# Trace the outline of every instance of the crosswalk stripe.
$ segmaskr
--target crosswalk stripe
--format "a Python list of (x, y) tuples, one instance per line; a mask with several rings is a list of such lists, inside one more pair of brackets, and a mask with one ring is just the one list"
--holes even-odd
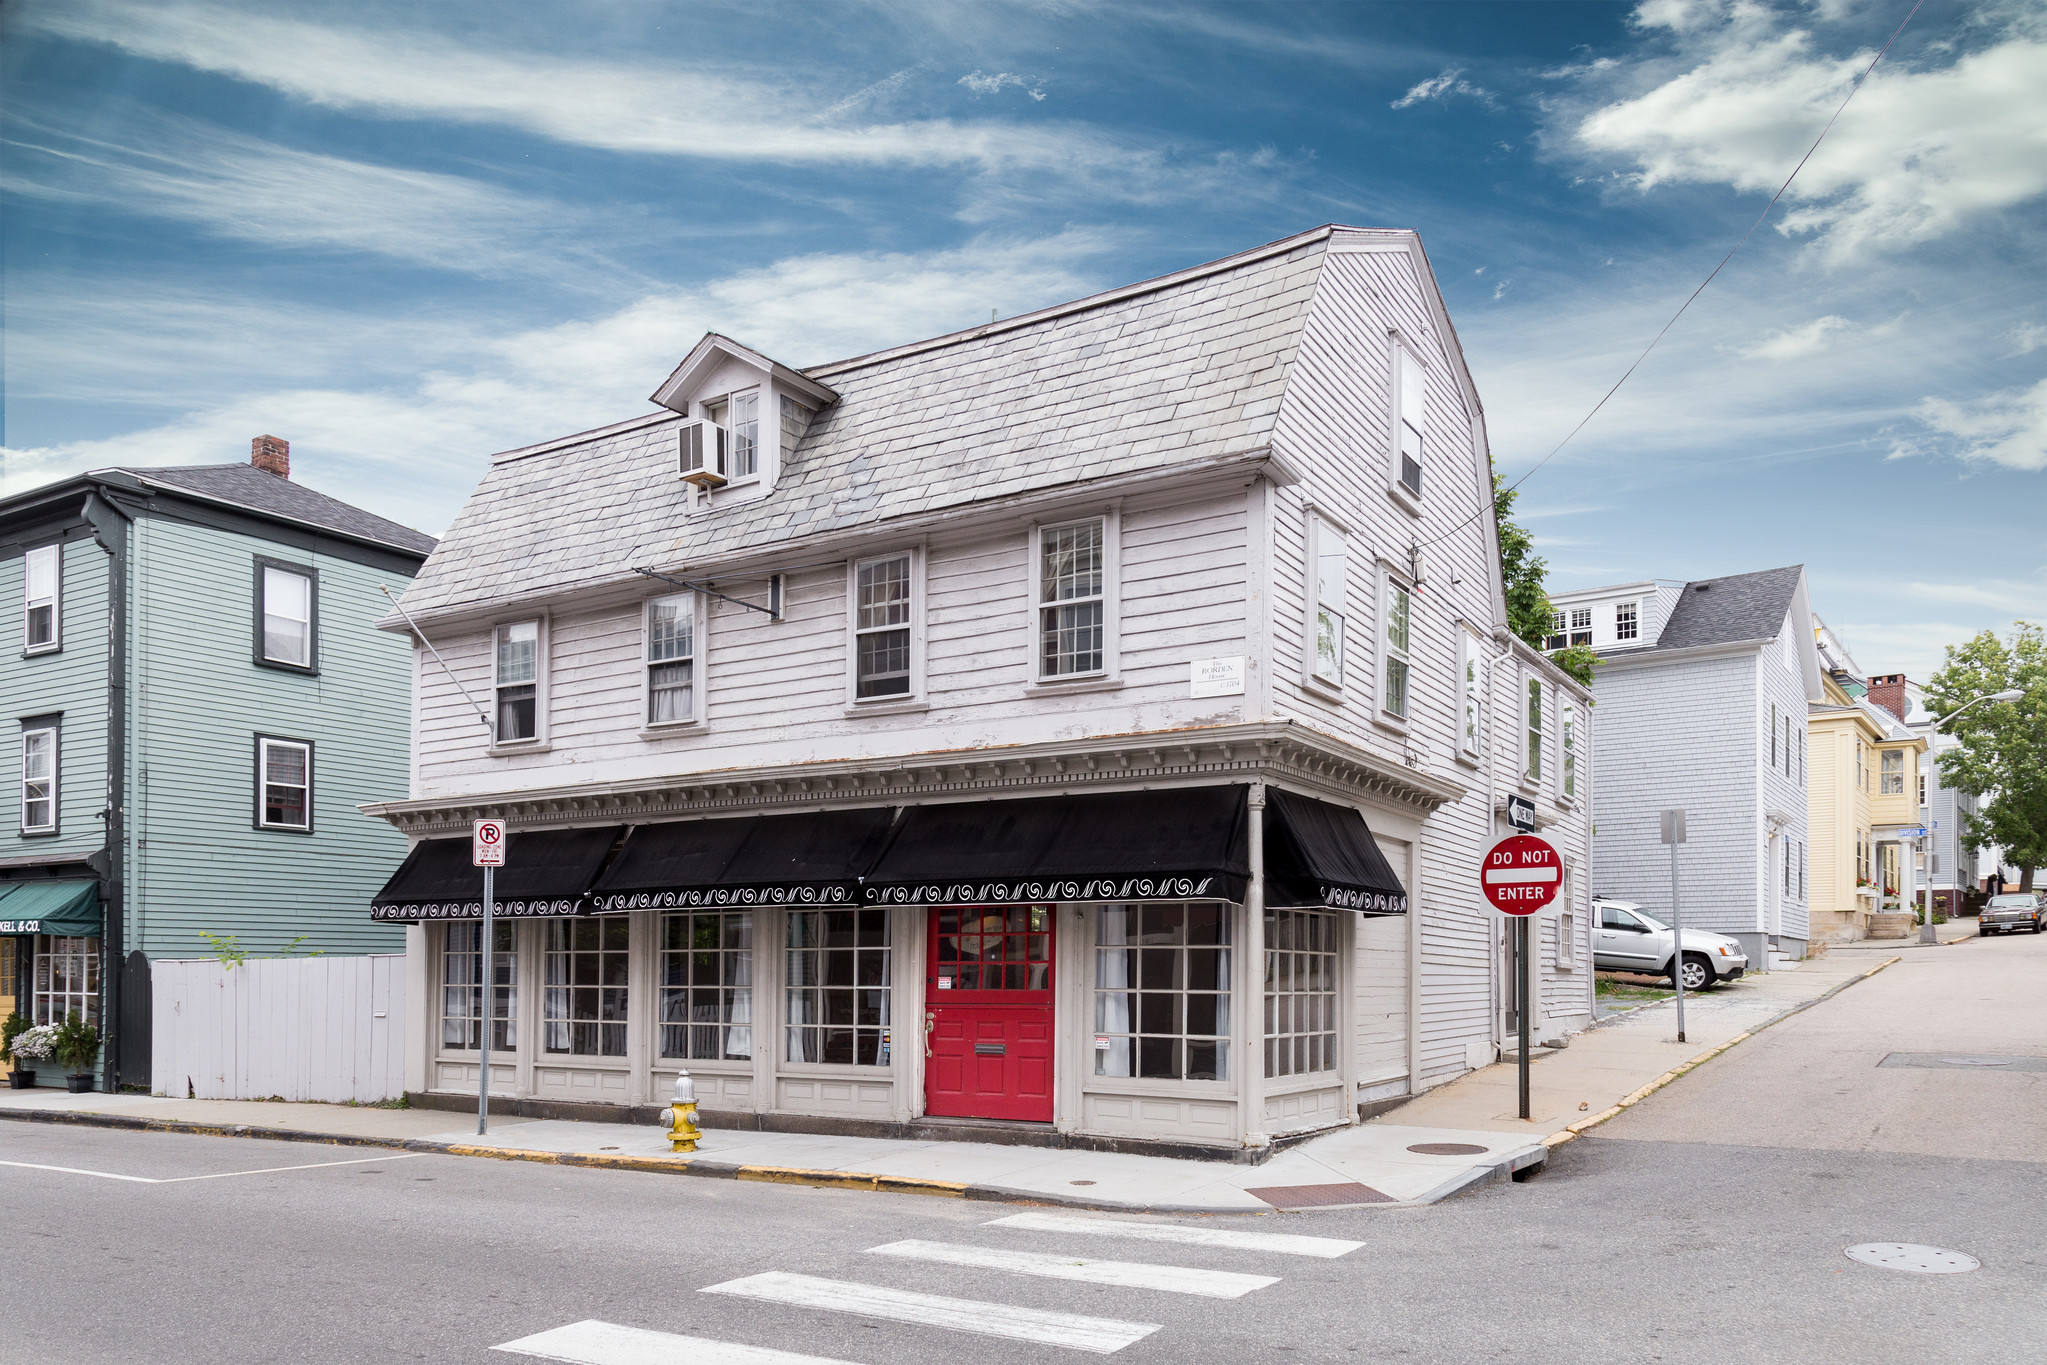
[(905, 1291), (783, 1272), (767, 1272), (707, 1287), (701, 1291), (983, 1334), (1104, 1354), (1112, 1353), (1159, 1330), (1162, 1324), (1129, 1322)]
[(992, 1220), (985, 1226), (1018, 1228), (1038, 1231), (1123, 1238), (1334, 1259), (1365, 1246), (1362, 1242), (1294, 1234), (1254, 1233), (1227, 1229), (1028, 1213)]
[(1279, 1281), (1277, 1277), (1125, 1261), (1077, 1259), (1067, 1255), (967, 1246), (911, 1239), (870, 1248), (867, 1253), (924, 1261), (1133, 1288), (1158, 1290), (1217, 1298), (1236, 1298)]
[(588, 1319), (499, 1345), (490, 1349), (579, 1365), (708, 1365), (847, 1365), (846, 1362), (764, 1348), (653, 1331)]

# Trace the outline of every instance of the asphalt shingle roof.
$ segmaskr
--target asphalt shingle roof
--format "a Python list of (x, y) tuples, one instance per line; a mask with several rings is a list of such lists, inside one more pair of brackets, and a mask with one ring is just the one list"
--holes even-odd
[(1659, 650), (1695, 647), (1776, 638), (1784, 623), (1803, 572), (1802, 564), (1760, 572), (1687, 582), (1654, 647)]
[(425, 555), (435, 550), (436, 539), (246, 463), (182, 467), (133, 467), (120, 470), (140, 479), (235, 504), (258, 512), (271, 513), (357, 538), (375, 541)]
[(403, 599), (414, 615), (491, 601), (509, 590), (538, 593), (627, 579), (635, 565), (686, 566), (744, 548), (1088, 480), (1254, 450), (1268, 441), (1316, 287), (1327, 235), (1317, 231), (1289, 250), (1228, 262), (1141, 290), (809, 371), (841, 396), (814, 419), (768, 496), (689, 517), (674, 466), (674, 417), (498, 458)]

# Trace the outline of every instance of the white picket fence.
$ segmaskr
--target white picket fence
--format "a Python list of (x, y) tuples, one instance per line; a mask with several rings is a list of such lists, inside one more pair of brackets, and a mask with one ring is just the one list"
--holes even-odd
[(152, 1089), (176, 1098), (375, 1102), (398, 1097), (403, 1091), (404, 956), (376, 956), (246, 960), (231, 969), (216, 960), (162, 960), (152, 963)]

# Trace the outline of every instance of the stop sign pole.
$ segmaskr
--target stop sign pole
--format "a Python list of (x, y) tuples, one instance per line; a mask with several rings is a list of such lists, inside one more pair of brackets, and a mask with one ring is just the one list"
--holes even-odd
[(1531, 1120), (1530, 1079), (1530, 920), (1559, 895), (1562, 883), (1562, 860), (1552, 845), (1535, 835), (1522, 833), (1499, 840), (1485, 856), (1480, 887), (1492, 907), (1514, 920), (1517, 971), (1518, 1081), (1519, 1119)]
[(472, 840), (472, 860), (483, 872), (482, 912), (479, 973), (480, 979), (480, 1061), (478, 1135), (487, 1134), (491, 1034), (494, 1002), (494, 870), (505, 863), (506, 831), (503, 820), (482, 819), (474, 822)]

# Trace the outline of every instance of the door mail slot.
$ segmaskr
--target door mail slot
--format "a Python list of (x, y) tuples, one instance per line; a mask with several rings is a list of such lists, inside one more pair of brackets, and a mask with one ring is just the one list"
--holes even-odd
[(974, 1048), (976, 1055), (1006, 1056), (1006, 1044), (998, 1043), (976, 1043)]

